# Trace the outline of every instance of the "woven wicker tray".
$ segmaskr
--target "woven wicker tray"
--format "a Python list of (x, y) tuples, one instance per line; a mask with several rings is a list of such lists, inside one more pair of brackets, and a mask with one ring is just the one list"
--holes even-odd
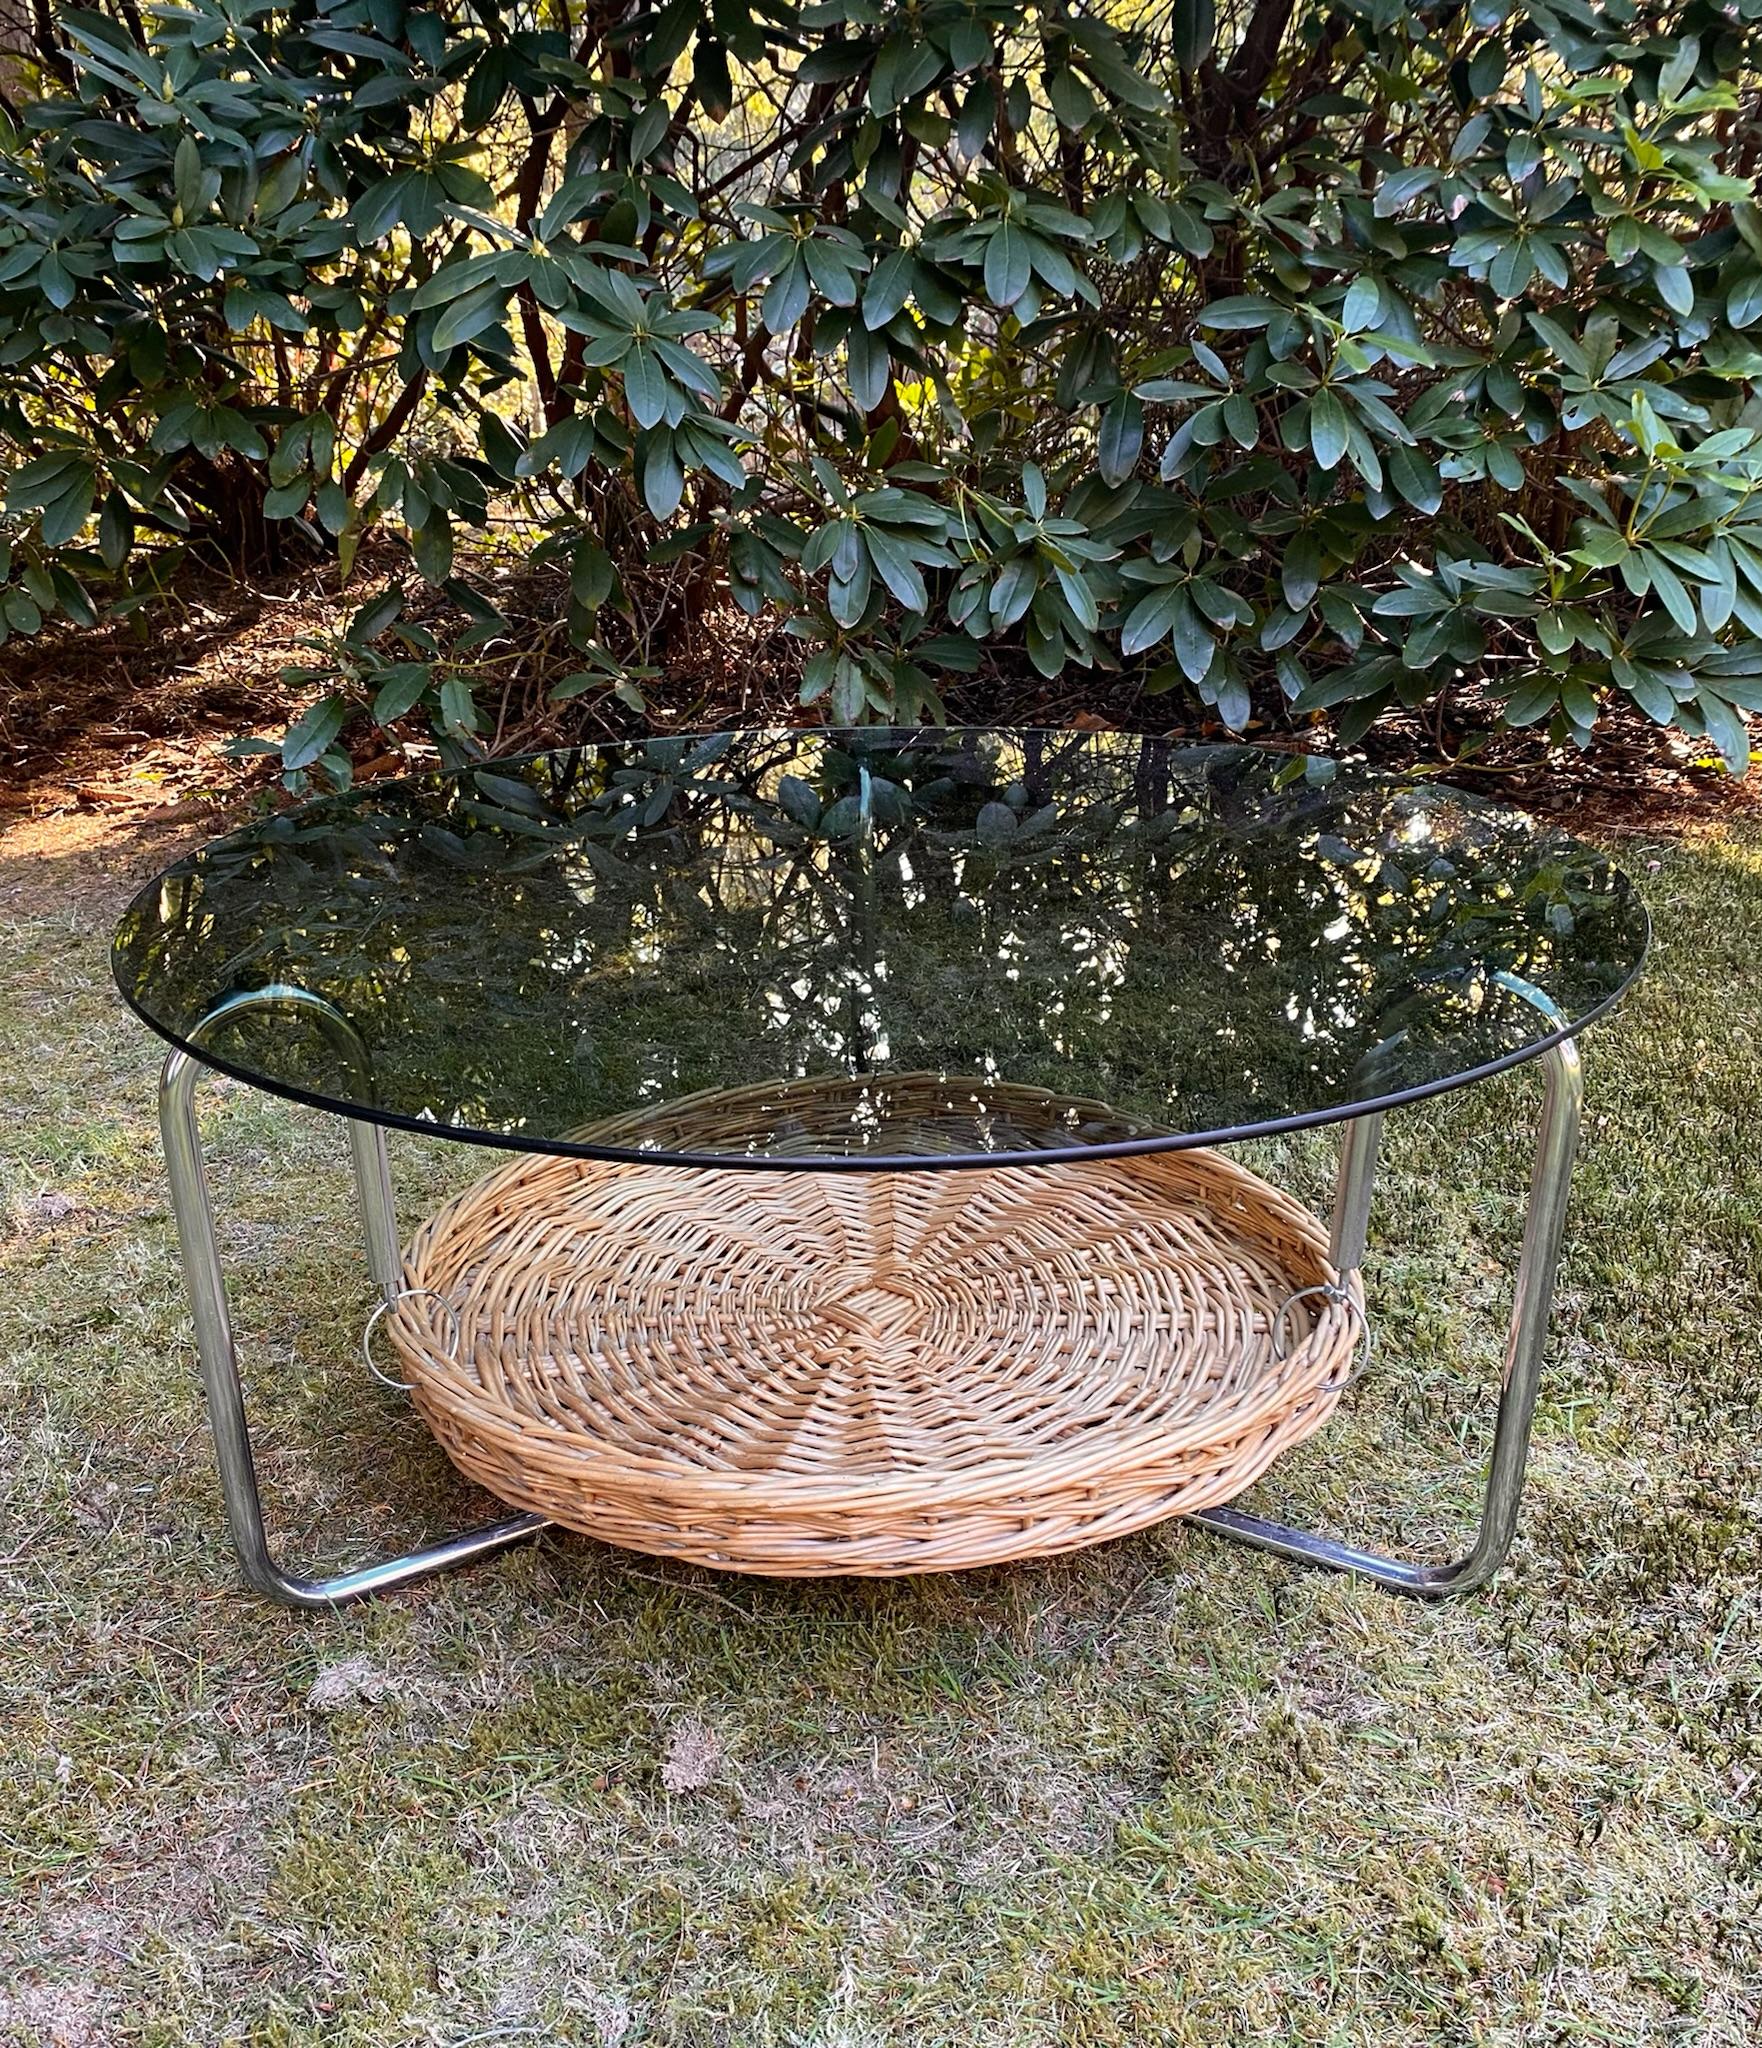
[(387, 1321), (418, 1409), (457, 1467), (496, 1495), (602, 1540), (727, 1569), (776, 1575), (893, 1574), (966, 1567), (1081, 1547), (1228, 1499), (1327, 1418), (1349, 1373), (1357, 1320), (1348, 1301), (1300, 1292), (1333, 1282), (1323, 1230), (1299, 1206), (1222, 1155), (1189, 1152), (1071, 1165), (941, 1173), (746, 1173), (539, 1157), (519, 1159), (470, 1188), (419, 1231), (406, 1260), (407, 1293)]

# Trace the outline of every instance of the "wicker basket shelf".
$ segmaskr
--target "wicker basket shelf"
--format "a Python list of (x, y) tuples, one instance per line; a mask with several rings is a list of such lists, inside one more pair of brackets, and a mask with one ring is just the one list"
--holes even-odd
[(739, 1173), (560, 1158), (523, 1158), (481, 1180), (420, 1230), (405, 1262), (408, 1289), (387, 1322), (419, 1410), (457, 1467), (497, 1496), (605, 1541), (722, 1568), (771, 1575), (895, 1574), (973, 1566), (1091, 1545), (1230, 1498), (1327, 1418), (1350, 1371), (1357, 1320), (1350, 1300), (1315, 1292), (1335, 1282), (1322, 1229), (1297, 1204), (1219, 1154), (1188, 1152), (1087, 1163), (944, 1173)]

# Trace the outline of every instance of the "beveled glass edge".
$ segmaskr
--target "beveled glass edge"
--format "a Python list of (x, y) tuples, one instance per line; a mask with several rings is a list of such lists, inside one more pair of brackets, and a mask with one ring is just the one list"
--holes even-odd
[(602, 1145), (452, 1124), (336, 1100), (261, 1075), (162, 1028), (120, 989), (126, 1006), (162, 1040), (204, 1066), (255, 1089), (321, 1112), (422, 1136), (517, 1153), (707, 1170), (853, 1172), (973, 1171), (986, 1168), (1052, 1166), (1248, 1142), (1356, 1120), (1429, 1100), (1511, 1071), (1593, 1027), (1622, 1001), (1643, 969), (1651, 941), (1650, 917), (1645, 940), (1631, 976), (1599, 1004), (1568, 1026), (1550, 1032), (1494, 1060), (1406, 1090), (1245, 1125), (1104, 1142), (1093, 1145), (965, 1154), (790, 1154), (699, 1153)]

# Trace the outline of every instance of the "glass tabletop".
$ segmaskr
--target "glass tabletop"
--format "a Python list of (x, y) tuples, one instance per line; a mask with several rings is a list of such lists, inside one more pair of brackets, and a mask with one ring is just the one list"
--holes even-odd
[(179, 862), (137, 896), (116, 933), (113, 965), (124, 997), (159, 1034), (242, 1080), (352, 1116), (533, 1151), (778, 1167), (953, 1166), (1155, 1150), (1320, 1123), (1442, 1091), (1531, 1056), (1606, 1011), (1639, 970), (1649, 923), (1630, 882), (1599, 853), (1507, 806), (1448, 787), (1245, 746), (1184, 746), (1156, 737), (1027, 729), (745, 731), (591, 746), (362, 786), (256, 823)]

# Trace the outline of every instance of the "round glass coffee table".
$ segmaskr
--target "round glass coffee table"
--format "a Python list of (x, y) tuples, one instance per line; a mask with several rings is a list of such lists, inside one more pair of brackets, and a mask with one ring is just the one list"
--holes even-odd
[[(160, 1098), (170, 1181), (230, 1525), (251, 1586), (297, 1606), (327, 1607), (506, 1546), (553, 1522), (657, 1554), (775, 1574), (938, 1570), (1071, 1549), (1179, 1515), (1268, 1549), (1425, 1594), (1482, 1584), (1508, 1550), (1518, 1508), (1580, 1107), (1578, 1038), (1640, 971), (1649, 925), (1629, 882), (1599, 854), (1505, 806), (1446, 787), (1259, 749), (1052, 730), (748, 731), (580, 748), (370, 785), (281, 814), (203, 848), (142, 891), (120, 924), (113, 961), (124, 998), (171, 1045)], [(284, 1572), (267, 1543), (193, 1109), (204, 1067), (347, 1118), (382, 1331), (422, 1416), (458, 1467), (522, 1512), (434, 1547), (322, 1581)], [(1330, 1415), (1369, 1343), (1360, 1276), (1384, 1113), (1536, 1059), (1546, 1087), (1482, 1523), (1468, 1555), (1441, 1565), (1377, 1555), (1225, 1504)], [(400, 1244), (384, 1149), (391, 1127), (462, 1140), (514, 1155)], [(1217, 1149), (1236, 1141), (1332, 1122), (1343, 1132), (1331, 1227)]]

